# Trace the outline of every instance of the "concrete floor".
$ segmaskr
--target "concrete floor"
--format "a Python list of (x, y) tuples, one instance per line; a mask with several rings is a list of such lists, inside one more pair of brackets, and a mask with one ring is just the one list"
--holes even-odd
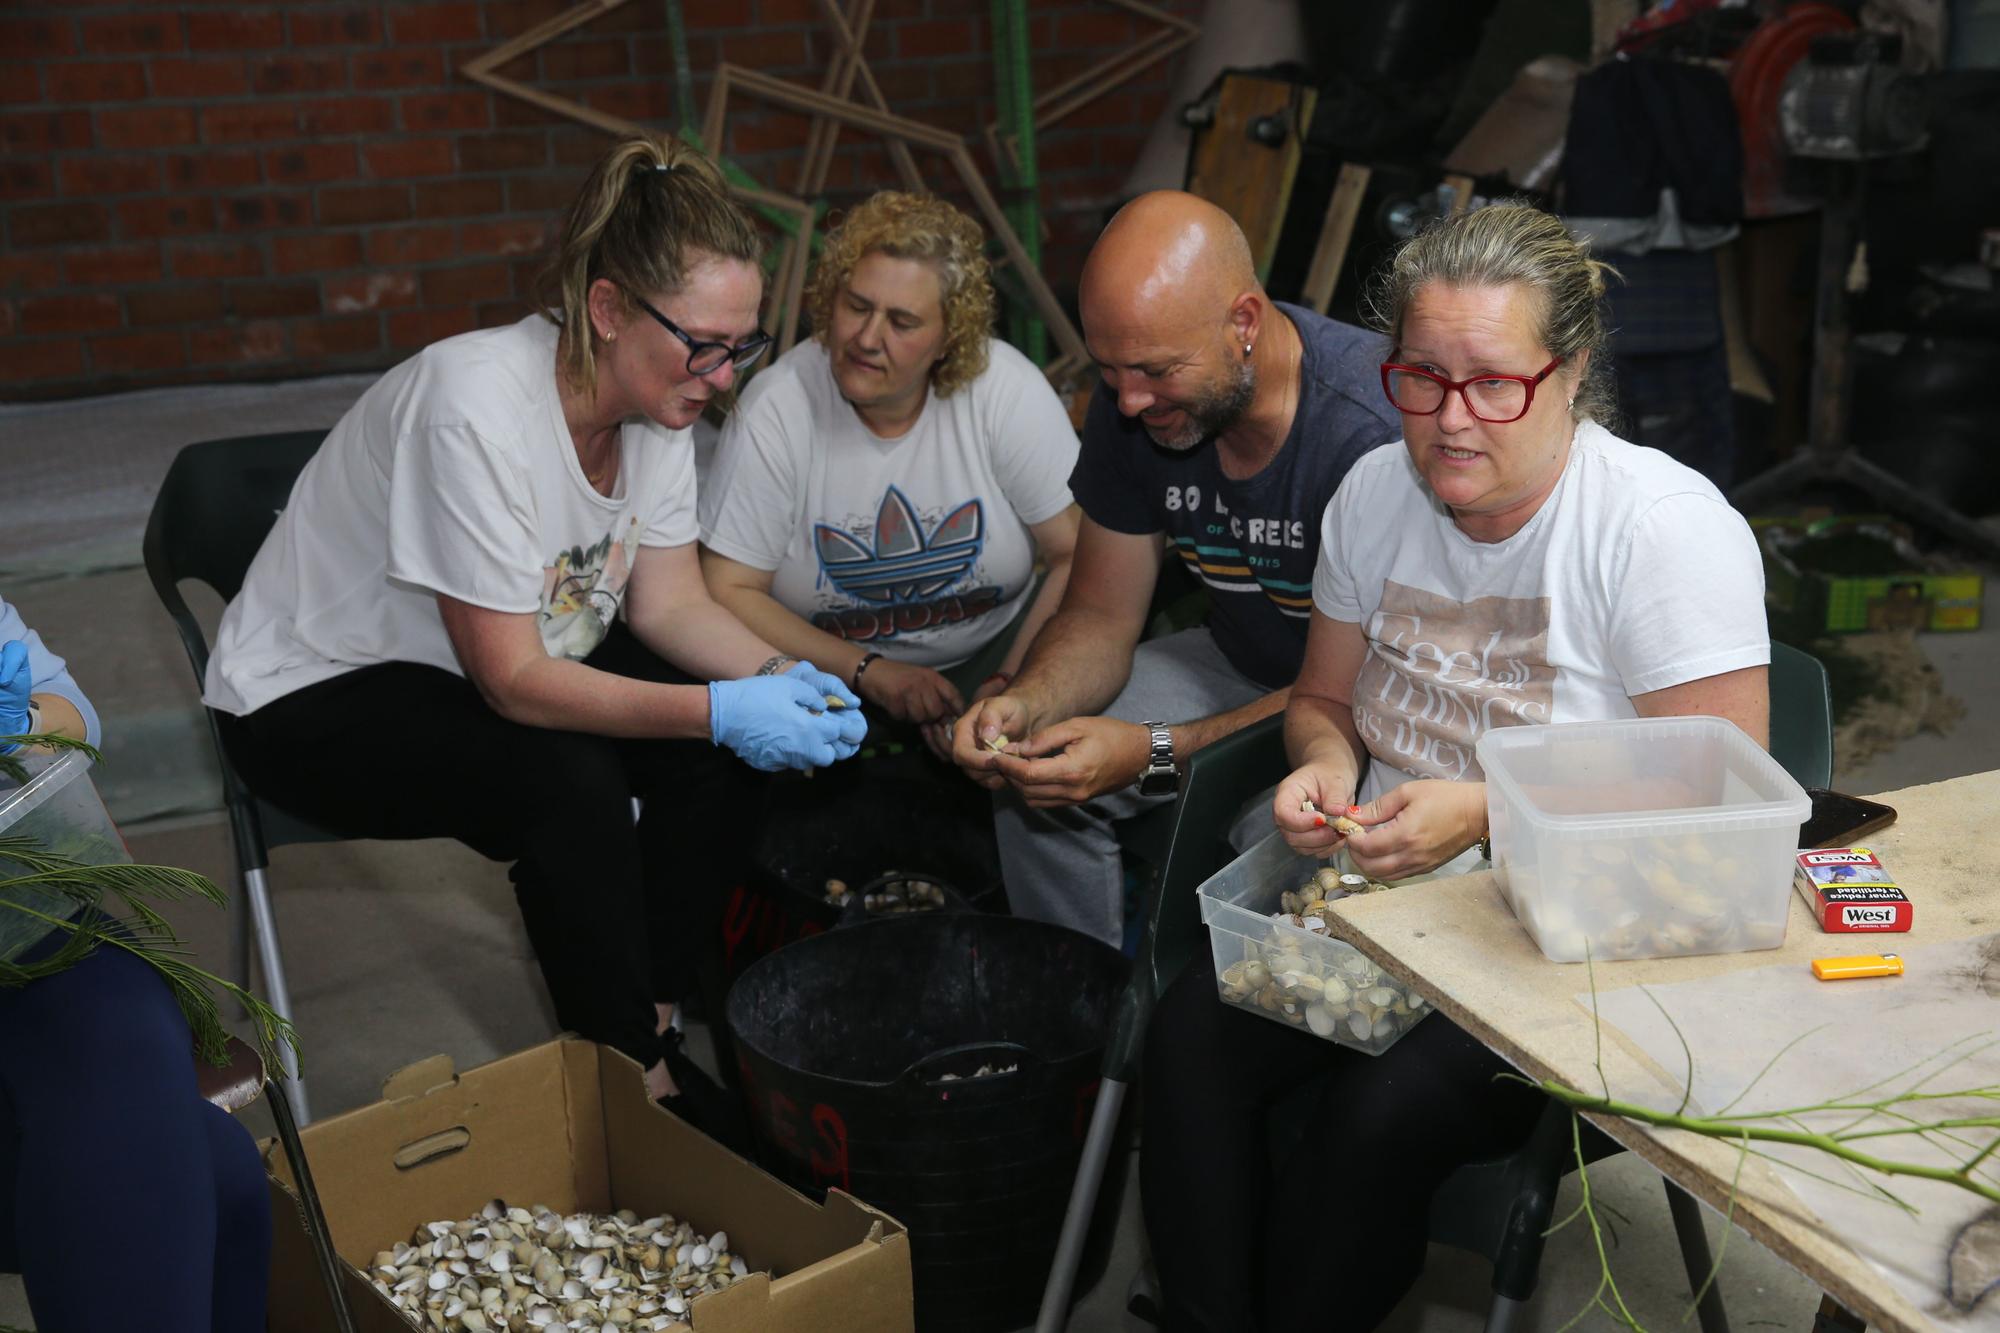
[[(556, 1029), (502, 870), (450, 842), (338, 844), (278, 849), (270, 867), (316, 1117), (373, 1101), (384, 1074), (441, 1051), (466, 1068), (547, 1039)], [(68, 500), (75, 530), (46, 532), (41, 550), (73, 553), (66, 561), (0, 548), (5, 593), (72, 664), (105, 718), (109, 743), (100, 783), (139, 860), (189, 867), (233, 886), (234, 868), (194, 686), (179, 646), (137, 563), (138, 538), (152, 486), (178, 443), (241, 431), (242, 408), (205, 389), (28, 411), (0, 408), (0, 457), (26, 447), (60, 454), (66, 430), (130, 441), (135, 475), (99, 504)], [(2000, 629), (1928, 638), (1924, 649), (1970, 710), (1949, 737), (1914, 737), (1836, 784), (1863, 794), (1990, 768), (2000, 761), (2000, 710), (1986, 690)], [(1658, 1177), (1626, 1154), (1591, 1167), (1593, 1188), (1619, 1219), (1610, 1261), (1629, 1305), (1650, 1328), (1679, 1328), (1689, 1299)], [(1811, 1285), (1739, 1232), (1727, 1239), (1719, 1282), (1735, 1328), (1809, 1328), (1818, 1295)], [(1398, 1333), (1455, 1333), (1482, 1327), (1490, 1276), (1482, 1259), (1434, 1247), (1424, 1278), (1386, 1327)], [(1599, 1278), (1587, 1231), (1574, 1225), (1552, 1237), (1523, 1329), (1558, 1330), (1584, 1309)], [(1147, 1328), (1124, 1311), (1127, 1284), (1143, 1261), (1136, 1188), (1130, 1188), (1108, 1276), (1080, 1302), (1070, 1327), (1088, 1332)], [(268, 389), (266, 420), (309, 425), (341, 397), (345, 386), (321, 383)], [(228, 923), (220, 912), (188, 911), (178, 921), (205, 967), (226, 968)], [(0, 1324), (29, 1325), (19, 1279), (0, 1276)], [(46, 517), (55, 501), (52, 490), (13, 494), (0, 509)], [(270, 1132), (260, 1107), (244, 1117), (255, 1133)], [(1558, 1217), (1575, 1204), (1575, 1179), (1566, 1183)], [(73, 476), (45, 478), (44, 489), (78, 485)], [(1709, 1215), (1712, 1247), (1730, 1229)], [(1595, 1314), (1575, 1326), (1605, 1326)]]

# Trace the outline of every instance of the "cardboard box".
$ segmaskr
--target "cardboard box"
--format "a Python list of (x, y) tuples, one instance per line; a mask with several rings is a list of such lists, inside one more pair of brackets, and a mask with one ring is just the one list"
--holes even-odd
[[(361, 1333), (404, 1333), (412, 1327), (356, 1268), (427, 1221), (469, 1217), (494, 1196), (524, 1207), (540, 1202), (560, 1211), (671, 1213), (704, 1231), (727, 1230), (738, 1253), (761, 1271), (695, 1301), (690, 1312), (695, 1333), (912, 1333), (914, 1321), (908, 1238), (900, 1223), (835, 1189), (818, 1205), (659, 1109), (646, 1097), (641, 1069), (627, 1057), (587, 1041), (561, 1039), (456, 1075), (448, 1057), (436, 1056), (391, 1075), (379, 1103), (310, 1125), (300, 1135), (342, 1264), (348, 1302)], [(299, 1213), (290, 1167), (274, 1141), (264, 1145), (275, 1223), (269, 1326), (283, 1333), (331, 1333), (335, 1326)]]
[[(1983, 606), (1983, 575), (1968, 571), (1926, 571), (1901, 526), (1880, 518), (1845, 518), (1808, 523), (1789, 519), (1752, 519), (1764, 557), (1768, 604), (1773, 620), (1803, 634), (1896, 630), (1965, 631), (1980, 628)], [(1791, 557), (1794, 545), (1809, 536), (1820, 536), (1845, 528), (1876, 534), (1901, 551), (1905, 568), (1839, 576), (1803, 567)]]

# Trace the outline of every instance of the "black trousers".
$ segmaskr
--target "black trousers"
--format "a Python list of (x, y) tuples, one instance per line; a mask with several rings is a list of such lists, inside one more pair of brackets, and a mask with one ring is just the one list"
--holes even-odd
[[(1527, 1140), (1546, 1098), (1518, 1081), (1494, 1079), (1509, 1066), (1441, 1014), (1432, 1014), (1379, 1057), (1334, 1045), (1221, 1003), (1204, 953), (1162, 996), (1147, 1033), (1141, 1163), (1142, 1203), (1170, 1329), (1222, 1333), (1297, 1333), (1372, 1329), (1390, 1313), (1423, 1269), (1431, 1194), (1458, 1165), (1507, 1153)], [(1273, 1123), (1272, 1108), (1282, 1101), (1286, 1111)]]
[[(508, 861), (518, 903), (560, 1025), (652, 1065), (659, 1057), (654, 1002), (676, 1002), (693, 987), (695, 953), (715, 935), (721, 887), (748, 848), (747, 766), (706, 740), (624, 740), (524, 726), (498, 716), (467, 680), (435, 667), (392, 662), (361, 668), (282, 697), (245, 716), (221, 718), (224, 744), (232, 763), (257, 795), (302, 819), (346, 837), (386, 839), (455, 838), (492, 860)], [(692, 683), (646, 648), (620, 623), (586, 663), (617, 675), (669, 683)], [(635, 826), (632, 798), (644, 802)]]

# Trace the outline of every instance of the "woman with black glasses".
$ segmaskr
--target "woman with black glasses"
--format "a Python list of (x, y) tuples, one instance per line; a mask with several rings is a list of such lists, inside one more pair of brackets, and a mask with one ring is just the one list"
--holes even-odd
[[(1652, 716), (1719, 715), (1766, 741), (1768, 646), (1760, 555), (1748, 526), (1706, 478), (1668, 457), (1613, 436), (1602, 305), (1605, 268), (1551, 214), (1504, 202), (1433, 226), (1404, 245), (1376, 288), (1375, 314), (1393, 344), (1381, 381), (1406, 433), (1352, 467), (1324, 514), (1306, 655), (1286, 709), (1286, 744), (1296, 768), (1275, 790), (1273, 818), (1296, 852), (1324, 858), (1338, 853), (1373, 880), (1467, 871), (1482, 863), (1487, 809), (1474, 744), (1489, 728)], [(1461, 1163), (1510, 1152), (1525, 1140), (1547, 1100), (1442, 1013), (1427, 1017), (1381, 1056), (1335, 1046), (1220, 1003), (1205, 954), (1162, 997), (1148, 1037), (1143, 1183), (1148, 1224), (1172, 1329), (1292, 1331), (1373, 1328), (1392, 1311), (1423, 1268), (1431, 1194)], [(1302, 1260), (1292, 1229), (1333, 1202), (1360, 1221)], [(1269, 1152), (1270, 1106), (1292, 1097), (1298, 1138)]]
[(452, 837), (512, 867), (516, 894), (560, 1023), (637, 1058), (653, 1093), (699, 1121), (721, 1112), (686, 1101), (713, 1092), (680, 1054), (671, 1012), (687, 978), (668, 897), (708, 872), (705, 819), (730, 790), (728, 750), (758, 769), (822, 767), (852, 754), (865, 728), (857, 699), (839, 679), (777, 652), (708, 597), (698, 564), (691, 424), (764, 350), (759, 238), (710, 163), (673, 141), (640, 136), (616, 145), (597, 165), (570, 209), (544, 277), (542, 311), (513, 325), (447, 338), (386, 374), (341, 420), (305, 471), (222, 621), (205, 686), (233, 764), (264, 799), (345, 837)]

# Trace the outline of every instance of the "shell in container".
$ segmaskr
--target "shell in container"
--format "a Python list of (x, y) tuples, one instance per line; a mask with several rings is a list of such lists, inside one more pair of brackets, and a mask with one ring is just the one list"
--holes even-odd
[(1364, 953), (1328, 934), (1324, 905), (1345, 895), (1337, 871), (1314, 859), (1294, 854), (1279, 833), (1274, 832), (1200, 886), (1198, 891), (1202, 920), (1208, 925), (1219, 998), (1226, 1002), (1326, 1040), (1374, 1054), (1383, 1053), (1431, 1010), (1424, 998), (1375, 966)]
[(1599, 961), (1774, 948), (1782, 944), (1789, 909), (1792, 854), (1811, 802), (1803, 790), (1748, 734), (1721, 718), (1687, 717), (1504, 728), (1482, 735), (1476, 751), (1485, 774), (1494, 863), (1503, 896), (1546, 957), (1558, 962)]

